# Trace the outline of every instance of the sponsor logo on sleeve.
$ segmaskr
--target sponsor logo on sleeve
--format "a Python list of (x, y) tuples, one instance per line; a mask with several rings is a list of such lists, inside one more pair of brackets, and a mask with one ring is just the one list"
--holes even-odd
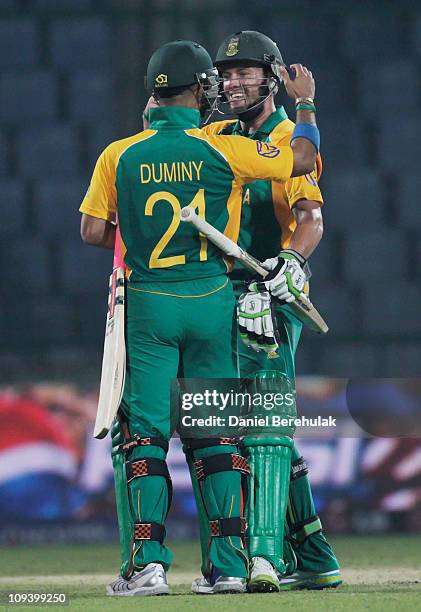
[(311, 185), (315, 187), (317, 187), (318, 186), (317, 179), (314, 173), (310, 173), (312, 174), (306, 174), (305, 177), (306, 181)]
[(268, 158), (276, 158), (280, 153), (281, 152), (276, 146), (265, 143), (260, 141), (256, 141), (257, 152), (260, 156)]

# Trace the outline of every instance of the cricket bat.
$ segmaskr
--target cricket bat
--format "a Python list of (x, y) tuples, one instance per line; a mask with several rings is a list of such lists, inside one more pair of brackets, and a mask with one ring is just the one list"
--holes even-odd
[(123, 257), (121, 252), (120, 233), (117, 225), (114, 255), (113, 270), (109, 280), (109, 290), (102, 369), (99, 398), (94, 433), (94, 437), (100, 439), (105, 437), (110, 429), (118, 410), (123, 395), (126, 369), (126, 352), (124, 331), (125, 325), (125, 278)]
[[(242, 249), (241, 247), (203, 219), (198, 216), (192, 207), (186, 206), (181, 211), (181, 220), (190, 223), (202, 234), (223, 252), (227, 255), (236, 259), (247, 268), (265, 278), (269, 273), (258, 260)], [(327, 333), (328, 327), (325, 321), (306, 295), (302, 294), (299, 298), (289, 304), (289, 306), (297, 318), (314, 331), (321, 334)]]

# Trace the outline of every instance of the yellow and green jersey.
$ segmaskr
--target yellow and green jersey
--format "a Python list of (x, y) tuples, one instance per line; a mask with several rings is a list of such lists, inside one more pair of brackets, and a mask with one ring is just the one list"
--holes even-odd
[(293, 154), (287, 137), (282, 148), (250, 139), (216, 134), (208, 134), (199, 129), (200, 115), (195, 109), (177, 107), (155, 108), (150, 111), (150, 129), (109, 145), (98, 159), (89, 188), (80, 208), (80, 212), (112, 222), (117, 211), (125, 256), (125, 263), (130, 272), (130, 280), (161, 281), (174, 281), (217, 276), (229, 270), (229, 266), (221, 256), (221, 252), (188, 224), (180, 221), (180, 211), (186, 205), (192, 206), (198, 214), (233, 240), (238, 240), (240, 224), (243, 186), (257, 179), (284, 182), (291, 176), (293, 165)]
[[(238, 242), (242, 248), (248, 251), (259, 259), (263, 260), (276, 254), (280, 247), (288, 248), (291, 236), (297, 226), (292, 210), (296, 203), (300, 200), (312, 200), (324, 204), (318, 183), (322, 168), (321, 159), (318, 155), (316, 167), (311, 174), (303, 176), (290, 178), (285, 183), (278, 183), (268, 180), (259, 180), (250, 182), (243, 186), (241, 195), (242, 203), (241, 229)], [(281, 147), (288, 146), (295, 125), (287, 116), (283, 107), (279, 107), (262, 125), (257, 131), (250, 135), (245, 134), (242, 130), (240, 122), (229, 120), (212, 123), (202, 128), (207, 135), (214, 134), (229, 134), (233, 136), (246, 136), (253, 140), (257, 140)], [(272, 222), (275, 215), (278, 224)]]

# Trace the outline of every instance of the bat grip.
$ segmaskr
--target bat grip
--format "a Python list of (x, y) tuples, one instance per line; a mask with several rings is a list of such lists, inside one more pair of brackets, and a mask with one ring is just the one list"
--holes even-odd
[(124, 262), (121, 245), (122, 242), (120, 230), (118, 222), (118, 218), (116, 218), (117, 226), (116, 224), (115, 239), (114, 256), (113, 265), (113, 269), (118, 268), (124, 268)]

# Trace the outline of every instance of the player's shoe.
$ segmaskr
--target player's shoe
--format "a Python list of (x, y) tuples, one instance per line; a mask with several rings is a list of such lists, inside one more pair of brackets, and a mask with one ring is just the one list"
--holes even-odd
[(253, 557), (250, 576), (247, 587), (249, 592), (278, 592), (280, 583), (277, 573), (271, 563), (264, 558), (256, 556), (258, 557)]
[(194, 580), (191, 587), (192, 592), (196, 594), (206, 595), (215, 594), (227, 594), (246, 593), (246, 579), (239, 577), (230, 577), (220, 576), (215, 580), (213, 584), (204, 577), (203, 576)]
[(128, 581), (120, 577), (105, 587), (107, 596), (138, 596), (165, 595), (170, 594), (165, 572), (161, 564), (157, 563), (149, 563), (145, 568), (140, 571), (135, 573)]
[(298, 571), (288, 576), (281, 577), (279, 586), (281, 590), (289, 590), (306, 589), (313, 590), (329, 588), (335, 588), (342, 584), (343, 581), (340, 569), (339, 568), (334, 570), (320, 573), (314, 572), (310, 572)]

